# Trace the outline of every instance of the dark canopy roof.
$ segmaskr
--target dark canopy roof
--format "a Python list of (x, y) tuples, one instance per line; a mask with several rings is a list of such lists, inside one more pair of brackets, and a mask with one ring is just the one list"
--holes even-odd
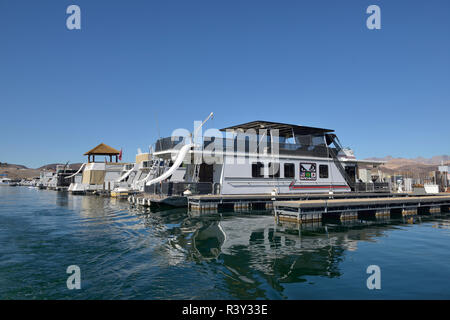
[(241, 129), (243, 130), (254, 129), (254, 130), (267, 129), (268, 130), (275, 129), (279, 130), (279, 136), (286, 137), (291, 137), (292, 133), (300, 135), (315, 134), (322, 134), (327, 133), (334, 132), (334, 130), (296, 125), (281, 123), (265, 121), (254, 121), (221, 129), (221, 131), (232, 130), (237, 130)]

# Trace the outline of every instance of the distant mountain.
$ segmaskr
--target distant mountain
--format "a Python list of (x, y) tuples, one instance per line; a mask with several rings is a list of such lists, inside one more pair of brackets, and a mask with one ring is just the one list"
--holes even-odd
[(450, 155), (441, 155), (430, 158), (419, 157), (410, 159), (408, 158), (395, 158), (391, 156), (387, 156), (383, 158), (377, 158), (375, 157), (366, 159), (368, 160), (385, 161), (386, 163), (380, 167), (381, 171), (382, 171), (388, 174), (394, 174), (409, 173), (413, 175), (420, 176), (428, 175), (431, 171), (436, 171), (441, 163), (450, 164)]
[(8, 176), (9, 178), (14, 179), (23, 179), (25, 178), (30, 179), (35, 177), (39, 177), (39, 170), (26, 168), (26, 166), (13, 164), (5, 163), (2, 162), (0, 165), (0, 174), (4, 174)]
[[(66, 165), (61, 163), (60, 163), (57, 163), (53, 164), (49, 164), (42, 166), (36, 169), (39, 170), (51, 170), (55, 171), (57, 166), (60, 165)], [(81, 167), (82, 163), (76, 163), (72, 164), (68, 164), (68, 168), (72, 169), (76, 169), (77, 170)]]
[(27, 167), (23, 165), (11, 164), (4, 162), (0, 162), (0, 168), (4, 168), (8, 167), (9, 168), (24, 169), (28, 169)]
[(378, 158), (374, 157), (372, 158), (368, 158), (368, 160), (386, 161), (388, 166), (392, 167), (413, 164), (432, 165), (437, 166), (442, 164), (450, 163), (450, 155), (441, 155), (439, 156), (433, 156), (432, 158), (428, 158), (420, 157), (408, 159), (409, 158), (394, 158), (391, 156), (387, 156), (383, 158)]
[[(40, 176), (40, 171), (45, 170), (52, 171), (56, 171), (56, 166), (61, 164), (48, 164), (36, 169), (27, 168), (26, 166), (1, 162), (0, 163), (0, 174), (6, 174), (9, 178), (14, 179), (31, 179)], [(73, 164), (69, 164), (69, 168), (72, 169), (78, 170), (83, 163), (75, 163)]]

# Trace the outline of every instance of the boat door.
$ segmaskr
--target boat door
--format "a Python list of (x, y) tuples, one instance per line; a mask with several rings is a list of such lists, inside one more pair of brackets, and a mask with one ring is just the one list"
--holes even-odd
[(347, 176), (352, 184), (353, 185), (355, 184), (356, 180), (356, 166), (347, 166), (345, 167), (345, 171), (347, 175)]
[(200, 165), (199, 176), (199, 182), (206, 182), (213, 183), (213, 172), (214, 174), (213, 165), (203, 163)]

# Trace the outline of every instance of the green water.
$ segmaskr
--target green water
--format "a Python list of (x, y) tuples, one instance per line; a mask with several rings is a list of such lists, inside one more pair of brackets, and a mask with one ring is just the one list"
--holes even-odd
[[(347, 226), (331, 221), (299, 228), (295, 225), (276, 224), (272, 215), (263, 213), (214, 215), (193, 218), (183, 209), (152, 212), (133, 208), (126, 202), (91, 196), (74, 196), (63, 193), (18, 187), (1, 186), (0, 194), (0, 299), (7, 299), (439, 299), (450, 299), (450, 216), (417, 217), (412, 225), (400, 220), (376, 221), (360, 221)], [(65, 284), (69, 275), (65, 272), (69, 265), (78, 265), (81, 271), (81, 290), (69, 290)], [(379, 265), (381, 272), (381, 290), (369, 290), (365, 282), (369, 276), (366, 272), (368, 265)]]

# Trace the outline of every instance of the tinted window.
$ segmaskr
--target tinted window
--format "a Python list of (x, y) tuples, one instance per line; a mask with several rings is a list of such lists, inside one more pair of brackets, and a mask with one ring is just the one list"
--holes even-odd
[(269, 166), (269, 177), (276, 177), (276, 178), (280, 177), (280, 164), (278, 163), (270, 163)]
[(328, 178), (329, 175), (328, 170), (328, 165), (320, 165), (319, 168), (319, 177), (322, 178)]
[(284, 166), (284, 177), (287, 178), (294, 178), (295, 176), (295, 165), (292, 163), (285, 163)]
[(263, 177), (263, 169), (264, 167), (263, 163), (258, 162), (256, 163), (252, 163), (252, 177)]

